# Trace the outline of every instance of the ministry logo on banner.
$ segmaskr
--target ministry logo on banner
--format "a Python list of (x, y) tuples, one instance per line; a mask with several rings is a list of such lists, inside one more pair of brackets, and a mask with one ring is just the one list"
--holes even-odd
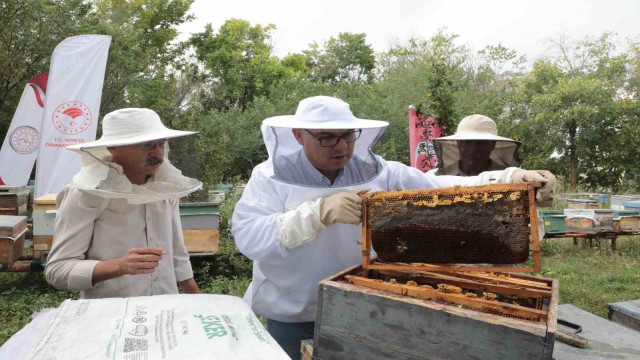
[(90, 109), (83, 103), (78, 101), (69, 101), (58, 106), (55, 110), (52, 116), (52, 120), (55, 128), (61, 132), (70, 135), (78, 134), (88, 129), (92, 122), (92, 117)]
[(38, 131), (34, 128), (30, 126), (21, 126), (12, 131), (10, 135), (10, 144), (13, 149), (19, 154), (30, 154), (38, 149), (39, 141), (40, 136)]
[(45, 95), (47, 90), (48, 72), (37, 75), (30, 79), (25, 88), (0, 151), (0, 185), (17, 186), (27, 185), (37, 156), (41, 138), (40, 133), (43, 115)]

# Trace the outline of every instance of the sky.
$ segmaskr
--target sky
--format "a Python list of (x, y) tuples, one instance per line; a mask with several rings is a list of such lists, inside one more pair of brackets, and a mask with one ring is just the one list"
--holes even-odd
[(247, 19), (252, 25), (273, 23), (277, 28), (273, 33), (272, 44), (275, 55), (282, 58), (290, 53), (298, 53), (306, 49), (311, 42), (323, 43), (331, 36), (335, 37), (341, 32), (366, 33), (367, 42), (377, 52), (384, 52), (393, 43), (402, 43), (411, 37), (428, 38), (442, 28), (459, 36), (457, 43), (478, 51), (489, 45), (501, 44), (516, 51), (530, 60), (551, 54), (549, 40), (565, 35), (572, 40), (578, 40), (588, 36), (598, 36), (608, 30), (618, 34), (617, 40), (623, 41), (628, 37), (640, 38), (640, 0), (608, 0), (604, 1), (584, 0), (536, 0), (482, 1), (376, 0), (196, 0), (190, 9), (197, 19), (179, 27), (181, 41), (188, 38), (189, 34), (203, 31), (206, 24), (211, 23), (216, 30), (229, 18)]

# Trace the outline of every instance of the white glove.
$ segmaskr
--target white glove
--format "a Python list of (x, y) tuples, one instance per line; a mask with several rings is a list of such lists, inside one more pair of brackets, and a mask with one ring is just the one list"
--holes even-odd
[(528, 170), (518, 169), (512, 174), (511, 183), (532, 182), (540, 182), (544, 184), (541, 188), (536, 189), (536, 205), (539, 207), (543, 207), (552, 206), (555, 195), (554, 190), (556, 183), (555, 176), (550, 172), (546, 170)]
[(336, 223), (340, 223), (357, 225), (361, 223), (362, 211), (362, 198), (357, 194), (366, 193), (369, 189), (365, 190), (356, 190), (336, 193), (320, 200), (320, 217), (323, 224), (327, 226)]
[(276, 224), (278, 228), (281, 243), (288, 249), (292, 249), (316, 239), (318, 232), (335, 223), (341, 223), (358, 225), (361, 221), (361, 198), (357, 195), (369, 190), (357, 190), (353, 191), (341, 192), (325, 197), (302, 203), (296, 208), (276, 217)]

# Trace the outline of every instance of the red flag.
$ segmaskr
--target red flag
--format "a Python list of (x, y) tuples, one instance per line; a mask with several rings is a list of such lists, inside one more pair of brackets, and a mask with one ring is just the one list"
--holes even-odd
[(439, 126), (435, 118), (419, 113), (415, 107), (410, 106), (408, 111), (409, 121), (410, 155), (411, 166), (415, 167), (424, 172), (437, 167), (438, 161), (433, 144), (430, 140), (440, 137), (444, 129)]

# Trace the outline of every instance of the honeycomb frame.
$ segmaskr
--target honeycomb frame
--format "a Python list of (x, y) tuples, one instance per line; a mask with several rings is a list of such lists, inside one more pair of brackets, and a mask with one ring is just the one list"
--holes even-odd
[[(540, 272), (540, 255), (535, 198), (535, 187), (541, 187), (541, 183), (519, 183), (515, 184), (497, 184), (465, 187), (461, 186), (423, 190), (413, 190), (382, 192), (361, 195), (363, 199), (362, 246), (363, 268), (376, 269), (448, 272), (471, 271), (497, 271)], [(533, 267), (522, 267), (512, 265), (528, 261), (533, 257)], [(374, 262), (370, 261), (371, 248), (376, 248), (379, 258)], [(453, 221), (450, 216), (437, 216), (441, 213), (454, 214)]]

